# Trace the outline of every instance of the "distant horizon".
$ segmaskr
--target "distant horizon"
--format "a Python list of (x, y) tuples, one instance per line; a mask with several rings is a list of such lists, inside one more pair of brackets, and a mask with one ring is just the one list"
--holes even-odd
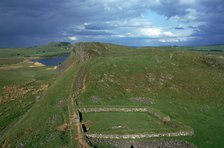
[[(91, 41), (79, 41), (82, 42), (86, 43), (91, 42), (89, 43), (93, 42), (97, 42), (105, 44), (111, 44), (123, 46), (138, 48), (139, 47), (164, 47), (171, 46), (175, 47), (173, 46), (180, 47), (194, 47), (209, 46), (220, 46), (224, 45), (224, 44), (212, 44), (196, 45), (173, 45), (175, 44), (171, 45), (129, 45), (114, 43), (107, 42)], [(53, 41), (43, 44), (36, 45), (24, 46), (19, 46), (21, 47), (17, 46), (18, 47), (14, 46), (16, 47), (11, 46), (11, 47), (10, 46), (6, 47), (1, 47), (0, 45), (0, 49), (9, 48), (32, 48), (34, 47), (45, 46), (51, 43), (58, 43), (67, 42), (71, 44), (71, 45), (75, 45), (75, 44), (80, 42), (77, 42), (73, 43), (75, 42), (63, 41)]]

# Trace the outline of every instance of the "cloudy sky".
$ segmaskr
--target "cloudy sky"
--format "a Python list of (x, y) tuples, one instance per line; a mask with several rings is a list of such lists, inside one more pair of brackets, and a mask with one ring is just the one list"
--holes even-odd
[(53, 41), (69, 41), (73, 42), (86, 41), (97, 41), (128, 45), (132, 46), (159, 45), (193, 45), (224, 44), (224, 0), (0, 0), (0, 47), (14, 47), (29, 46), (43, 44)]

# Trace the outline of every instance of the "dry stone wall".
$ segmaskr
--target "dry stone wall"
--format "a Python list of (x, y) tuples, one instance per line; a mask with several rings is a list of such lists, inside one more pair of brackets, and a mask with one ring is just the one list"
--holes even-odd
[(79, 108), (80, 112), (86, 113), (95, 112), (147, 112), (147, 108), (80, 108), (80, 110)]
[(108, 139), (104, 139), (90, 138), (88, 139), (93, 147), (100, 147), (100, 144), (109, 145), (113, 146), (117, 148), (128, 148), (132, 147), (137, 148), (175, 148), (193, 148), (196, 146), (186, 141), (180, 140), (168, 140), (150, 141), (145, 141), (127, 140), (120, 140)]
[[(190, 136), (194, 135), (194, 131), (192, 128), (188, 128), (188, 130), (182, 130), (175, 132), (164, 132), (156, 133), (138, 134), (103, 134), (99, 133), (91, 134), (86, 133), (86, 135), (88, 138), (109, 139), (135, 139), (148, 138), (165, 137), (169, 137), (186, 136)], [(79, 111), (81, 113), (85, 113), (96, 112), (94, 113), (101, 112), (141, 112), (148, 113), (156, 117), (163, 122), (170, 122), (170, 117), (152, 108), (80, 108)]]
[(141, 134), (127, 134), (123, 135), (119, 134), (86, 134), (87, 137), (91, 138), (95, 138), (112, 139), (134, 139), (151, 138), (166, 137), (170, 137), (187, 136), (191, 136), (195, 133), (194, 132), (193, 130), (190, 130), (188, 131), (169, 132), (159, 133)]

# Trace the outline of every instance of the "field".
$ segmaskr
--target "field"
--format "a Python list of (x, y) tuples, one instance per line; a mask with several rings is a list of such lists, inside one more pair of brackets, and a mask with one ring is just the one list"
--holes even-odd
[(176, 122), (171, 122), (168, 124), (166, 124), (162, 122), (157, 118), (146, 113), (140, 113), (130, 112), (126, 113), (122, 112), (110, 112), (108, 113), (84, 113), (83, 116), (83, 122), (85, 125), (87, 129), (88, 135), (89, 133), (116, 134), (122, 134), (120, 135), (129, 134), (148, 134), (152, 133), (169, 132), (174, 132), (180, 130), (186, 130), (188, 129), (181, 124)]
[[(134, 139), (138, 142), (145, 142), (152, 141), (157, 142), (167, 140), (179, 140), (188, 142), (198, 147), (222, 147), (224, 144), (223, 140), (224, 132), (224, 97), (224, 57), (222, 52), (216, 52), (223, 48), (220, 46), (211, 48), (218, 48), (217, 51), (201, 52), (200, 50), (189, 51), (190, 47), (144, 47), (135, 49), (123, 46), (110, 44), (92, 43), (79, 43), (75, 45), (69, 45), (69, 49), (66, 47), (57, 48), (56, 53), (52, 49), (52, 44), (38, 48), (43, 52), (36, 52), (32, 49), (17, 49), (16, 52), (6, 52), (0, 49), (1, 54), (0, 67), (0, 96), (1, 100), (0, 111), (0, 141), (2, 146), (49, 147), (79, 147), (91, 145), (91, 135), (89, 140), (88, 135), (95, 134), (120, 136), (134, 134), (156, 134), (160, 133), (166, 135), (152, 138), (140, 138)], [(71, 52), (70, 58), (57, 69), (51, 67), (36, 65), (29, 60), (33, 58), (58, 54), (67, 52)], [(116, 139), (110, 143), (103, 141), (93, 145), (97, 147), (113, 147)], [(189, 131), (193, 130), (193, 134), (170, 136), (166, 133), (182, 131)], [(131, 109), (136, 108), (149, 108), (149, 112), (141, 111), (115, 111), (121, 108)], [(110, 109), (113, 111), (103, 111), (101, 110)], [(84, 124), (86, 132), (82, 128)], [(130, 141), (131, 137), (125, 140)], [(21, 52), (18, 56), (17, 51)], [(100, 109), (102, 112), (95, 111)]]
[(42, 67), (28, 67), (26, 62), (25, 64), (22, 63), (17, 65), (18, 67), (20, 66), (23, 68), (11, 68), (11, 70), (8, 66), (7, 69), (1, 69), (3, 67), (0, 67), (0, 81), (1, 81), (0, 86), (1, 90), (0, 91), (0, 104), (1, 102), (0, 111), (1, 114), (0, 119), (1, 119), (0, 126), (1, 131), (9, 126), (13, 123), (23, 114), (29, 109), (30, 109), (33, 104), (39, 100), (42, 93), (46, 90), (47, 90), (50, 84), (51, 80), (50, 78), (55, 75), (54, 74), (54, 70), (47, 70), (46, 68)]

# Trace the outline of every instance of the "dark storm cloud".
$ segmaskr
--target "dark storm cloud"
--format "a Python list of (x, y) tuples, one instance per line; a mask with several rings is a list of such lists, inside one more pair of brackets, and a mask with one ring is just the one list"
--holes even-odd
[[(32, 44), (32, 42), (35, 42), (34, 38), (51, 38), (55, 36), (57, 39), (58, 32), (63, 25), (63, 21), (68, 23), (69, 22), (68, 18), (63, 18), (60, 16), (62, 8), (57, 4), (63, 4), (62, 1), (55, 0), (55, 1), (42, 2), (35, 0), (28, 0), (24, 1), (12, 0), (8, 1), (4, 0), (0, 0), (0, 39), (4, 38), (8, 38), (8, 42), (12, 43), (8, 45), (16, 45), (14, 46), (20, 45), (17, 40), (23, 41), (21, 40), (24, 39), (25, 44)], [(4, 40), (0, 40), (0, 44), (2, 45), (6, 44)]]
[[(128, 39), (133, 44), (131, 37), (121, 38), (122, 36), (131, 35), (134, 37), (136, 42), (148, 44), (145, 39), (140, 39), (139, 28), (150, 26), (143, 21), (139, 23), (139, 19), (149, 10), (153, 11), (160, 15), (165, 16), (168, 20), (173, 18), (182, 23), (186, 23), (193, 22), (194, 25), (188, 24), (193, 27), (177, 27), (173, 30), (193, 30), (192, 37), (196, 40), (204, 41), (202, 39), (220, 42), (217, 37), (224, 35), (224, 21), (222, 18), (224, 15), (224, 4), (223, 0), (152, 0), (130, 0), (128, 1), (118, 0), (46, 0), (0, 0), (0, 46), (22, 46), (45, 43), (51, 41), (66, 40), (68, 36), (74, 36), (79, 39), (88, 40), (92, 40), (99, 39), (98, 36), (105, 36), (101, 41), (105, 41), (116, 42), (125, 39), (124, 43), (128, 43)], [(161, 26), (165, 28), (169, 28), (169, 24), (165, 24), (168, 26)], [(137, 20), (135, 22), (129, 20)], [(209, 36), (213, 36), (210, 39)]]
[(150, 8), (158, 13), (168, 17), (169, 18), (173, 16), (179, 15), (177, 16), (183, 16), (187, 14), (188, 12), (187, 13), (187, 8), (189, 8), (189, 4), (182, 3), (178, 0), (160, 0), (160, 3), (158, 4), (151, 5)]
[(223, 16), (224, 18), (224, 1), (222, 0), (212, 0), (214, 1), (207, 0), (203, 0), (198, 7), (198, 11), (200, 12), (197, 18), (197, 21), (201, 22), (202, 24), (197, 27), (193, 27), (194, 31), (195, 30), (192, 36), (195, 37), (195, 41), (193, 41), (193, 43), (198, 40), (199, 42), (200, 40), (200, 44), (213, 44), (224, 43), (224, 41), (222, 40), (224, 36), (224, 21)]
[(90, 23), (92, 24), (87, 24), (85, 25), (85, 29), (90, 30), (106, 30), (115, 29), (115, 26), (109, 25), (111, 24), (101, 23)]
[[(0, 45), (6, 45), (5, 39), (11, 40), (11, 45), (18, 45), (16, 39), (21, 39), (25, 36), (29, 40), (30, 38), (30, 45), (33, 42), (32, 37), (43, 37), (47, 39), (43, 41), (48, 42), (47, 38), (57, 40), (64, 36), (59, 33), (73, 27), (82, 25), (86, 22), (97, 22), (98, 25), (105, 21), (111, 21), (121, 19), (125, 19), (133, 17), (140, 15), (137, 9), (123, 11), (123, 7), (117, 8), (119, 4), (115, 3), (104, 3), (103, 1), (79, 0), (74, 1), (72, 0), (45, 0), (47, 1), (39, 0), (26, 0), (22, 1), (16, 0), (0, 0)], [(91, 29), (100, 30), (111, 29), (111, 26), (97, 25), (99, 26), (93, 24), (86, 26), (86, 29)], [(86, 31), (77, 31), (76, 33), (79, 35), (89, 35), (98, 34), (92, 32), (86, 33)], [(102, 35), (102, 32), (97, 32), (101, 35)]]

